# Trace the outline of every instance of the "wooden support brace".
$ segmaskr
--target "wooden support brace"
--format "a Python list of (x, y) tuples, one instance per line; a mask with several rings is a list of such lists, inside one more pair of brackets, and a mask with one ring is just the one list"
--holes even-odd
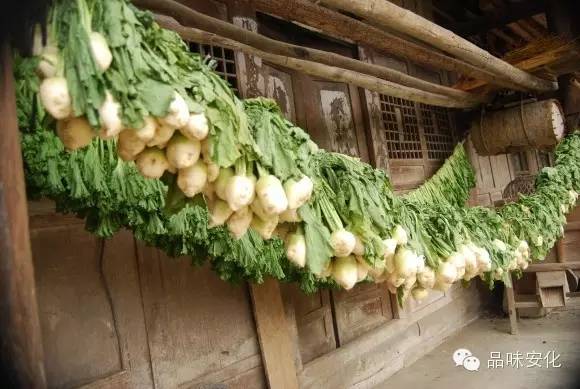
[(268, 279), (262, 284), (251, 284), (251, 294), (253, 303), (254, 315), (266, 375), (270, 388), (298, 389), (299, 387), (295, 363), (294, 352), (289, 326), (286, 318), (278, 280)]

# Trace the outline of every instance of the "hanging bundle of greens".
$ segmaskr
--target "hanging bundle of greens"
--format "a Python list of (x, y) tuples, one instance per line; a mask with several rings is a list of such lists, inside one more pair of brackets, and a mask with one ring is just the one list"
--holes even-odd
[(54, 198), (58, 209), (85, 218), (88, 230), (107, 238), (123, 227), (132, 230), (137, 238), (174, 256), (189, 255), (198, 263), (207, 261), (224, 280), (248, 280), (260, 282), (266, 277), (298, 282), (306, 292), (333, 285), (349, 289), (359, 282), (385, 282), (401, 302), (409, 295), (422, 300), (432, 289), (447, 290), (452, 283), (480, 277), (492, 286), (495, 279), (507, 281), (507, 272), (524, 270), (532, 259), (542, 259), (562, 234), (566, 213), (575, 205), (580, 187), (580, 134), (569, 135), (556, 150), (556, 164), (538, 175), (535, 193), (497, 210), (465, 205), (476, 180), (462, 143), (436, 174), (421, 187), (402, 197), (396, 196), (385, 173), (351, 157), (318, 149), (306, 132), (285, 119), (273, 101), (261, 98), (241, 101), (212, 69), (212, 62), (202, 60), (174, 33), (160, 28), (149, 13), (134, 8), (127, 0), (56, 0), (50, 12), (47, 41), (38, 40), (33, 58), (16, 58), (17, 102), (29, 196)]

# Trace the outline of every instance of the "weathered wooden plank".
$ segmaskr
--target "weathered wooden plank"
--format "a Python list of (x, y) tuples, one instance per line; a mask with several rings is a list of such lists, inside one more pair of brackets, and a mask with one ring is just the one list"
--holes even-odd
[(37, 304), (30, 241), (22, 159), (20, 145), (20, 138), (17, 121), (15, 95), (11, 61), (12, 53), (6, 39), (0, 45), (0, 118), (2, 118), (2, 129), (0, 133), (0, 153), (3, 159), (0, 165), (0, 321), (0, 381), (9, 387), (34, 388), (46, 388), (41, 332)]
[(298, 380), (293, 355), (294, 350), (290, 336), (288, 324), (286, 318), (278, 281), (268, 278), (263, 284), (251, 284), (251, 291), (255, 321), (261, 348), (264, 366), (270, 388), (279, 388), (298, 389)]

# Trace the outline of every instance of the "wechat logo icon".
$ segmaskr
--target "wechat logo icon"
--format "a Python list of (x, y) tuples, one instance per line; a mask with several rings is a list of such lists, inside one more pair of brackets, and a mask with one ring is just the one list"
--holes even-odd
[(480, 360), (472, 354), (470, 350), (463, 348), (455, 350), (452, 356), (453, 361), (455, 364), (455, 366), (463, 366), (466, 370), (471, 371), (478, 371), (480, 366)]

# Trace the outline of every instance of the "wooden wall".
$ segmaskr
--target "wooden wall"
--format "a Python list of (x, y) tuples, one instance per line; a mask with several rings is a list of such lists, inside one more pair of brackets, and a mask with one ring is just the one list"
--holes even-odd
[[(55, 214), (50, 205), (33, 203), (31, 207), (32, 241), (49, 387), (149, 388), (204, 387), (248, 388), (291, 387), (280, 383), (280, 370), (288, 370), (297, 377), (300, 387), (309, 388), (373, 387), (435, 347), (447, 337), (479, 316), (479, 300), (475, 288), (456, 285), (447, 293), (434, 293), (423, 303), (410, 302), (401, 309), (384, 285), (363, 284), (348, 292), (324, 290), (308, 296), (294, 286), (268, 282), (264, 288), (253, 285), (233, 286), (222, 281), (207, 268), (192, 268), (187, 258), (172, 259), (136, 241), (128, 231), (105, 241), (88, 234), (79, 220)], [(238, 53), (220, 53), (223, 73), (236, 87), (242, 97), (265, 95), (277, 100), (286, 116), (305, 128), (322, 147), (350, 154), (388, 170), (398, 190), (405, 191), (417, 186), (437, 169), (443, 159), (422, 154), (421, 158), (398, 161), (390, 159), (385, 145), (380, 96), (345, 84), (325, 81), (265, 63), (258, 58)], [(237, 1), (224, 2), (187, 0), (186, 4), (213, 16), (229, 20), (244, 28), (279, 38), (396, 68), (404, 64), (406, 72), (434, 81), (447, 83), (446, 75), (373, 53), (354, 45), (280, 26)], [(435, 110), (426, 117), (424, 106), (414, 105), (408, 108), (411, 116), (417, 114), (420, 147), (424, 147), (430, 132), (438, 130)], [(427, 16), (429, 8), (423, 1), (405, 1), (404, 5)], [(286, 363), (287, 369), (276, 369), (276, 361), (289, 355), (295, 364)], [(197, 47), (200, 51), (212, 53), (212, 48)], [(268, 314), (277, 324), (268, 326)]]
[(192, 268), (188, 258), (168, 258), (156, 249), (150, 248), (135, 240), (130, 232), (124, 231), (107, 240), (100, 239), (85, 231), (82, 220), (54, 213), (51, 203), (30, 204), (32, 244), (48, 386), (52, 388), (88, 387), (111, 388), (151, 388), (200, 387), (204, 384), (224, 383), (233, 388), (266, 387), (249, 295), (246, 285), (233, 286), (222, 281), (208, 267)]

